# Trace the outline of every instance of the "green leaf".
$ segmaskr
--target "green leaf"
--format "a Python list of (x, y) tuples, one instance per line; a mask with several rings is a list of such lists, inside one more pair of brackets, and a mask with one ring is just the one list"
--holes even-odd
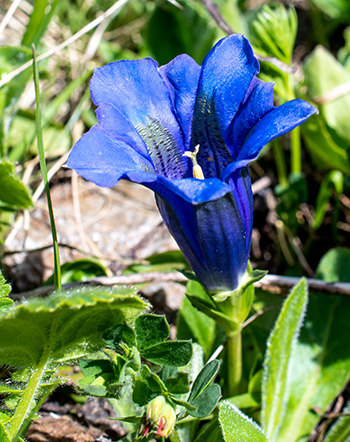
[(133, 329), (125, 323), (123, 323), (114, 328), (105, 334), (102, 338), (105, 340), (106, 344), (113, 348), (120, 349), (119, 344), (124, 343), (130, 348), (136, 345), (136, 335)]
[(20, 208), (26, 208), (31, 207), (33, 203), (29, 192), (26, 187), (15, 173), (14, 165), (7, 161), (0, 161), (0, 200), (6, 203), (14, 206)]
[[(305, 78), (309, 94), (311, 98), (318, 98), (323, 96), (336, 87), (349, 83), (350, 79), (350, 74), (335, 58), (329, 51), (322, 46), (317, 46), (315, 50), (308, 56), (305, 62), (304, 67)], [(348, 116), (350, 112), (350, 94), (348, 93), (337, 98), (326, 101), (320, 105), (320, 111), (324, 118), (328, 126), (335, 130), (339, 136), (350, 142), (350, 127), (348, 121)], [(327, 69), (323, 68), (327, 65)]]
[(6, 430), (5, 426), (0, 420), (0, 441), (3, 442), (11, 442), (10, 438), (7, 431)]
[(290, 65), (292, 56), (298, 24), (297, 15), (294, 7), (287, 8), (278, 2), (275, 6), (265, 5), (258, 14), (252, 25), (252, 43), (259, 54), (268, 57), (274, 57)]
[(205, 365), (196, 378), (194, 382), (189, 396), (187, 401), (191, 402), (200, 396), (207, 387), (213, 383), (218, 373), (220, 367), (220, 363), (218, 360), (214, 360), (209, 363)]
[(224, 442), (224, 441), (221, 429), (219, 423), (217, 419), (212, 419), (210, 422), (202, 427), (199, 433), (195, 439), (194, 442)]
[(305, 279), (302, 279), (293, 289), (286, 300), (283, 306), (274, 328), (271, 333), (267, 345), (267, 349), (264, 364), (264, 372), (262, 388), (262, 426), (271, 441), (275, 441), (277, 436), (278, 429), (285, 414), (286, 404), (288, 400), (290, 387), (288, 381), (292, 357), (292, 351), (295, 344), (305, 314), (308, 297), (307, 283)]
[(218, 360), (214, 360), (207, 364), (206, 364), (198, 375), (194, 382), (189, 396), (187, 401), (197, 409), (188, 413), (195, 417), (204, 417), (210, 414), (217, 404), (221, 396), (221, 390), (218, 384), (213, 384), (220, 367), (220, 363)]
[(192, 56), (197, 62), (201, 62), (207, 53), (211, 48), (217, 36), (217, 29), (209, 14), (203, 6), (194, 0), (180, 0), (181, 9), (176, 6), (169, 4), (163, 4), (155, 9), (148, 23), (146, 37), (146, 42), (149, 49), (155, 58), (160, 64), (164, 64), (168, 62), (176, 56), (182, 53), (186, 53)]
[(183, 255), (181, 251), (177, 250), (178, 251), (171, 251), (158, 254), (150, 256), (145, 259), (148, 263), (146, 264), (133, 264), (127, 267), (123, 272), (123, 274), (137, 273), (160, 272), (172, 272), (176, 270), (184, 270), (189, 268), (188, 264)]
[(334, 170), (326, 175), (322, 181), (320, 189), (316, 200), (314, 216), (314, 221), (312, 227), (315, 232), (321, 226), (327, 211), (328, 205), (332, 195), (333, 188), (338, 199), (344, 191), (344, 177), (342, 173), (338, 171)]
[(192, 354), (192, 345), (190, 341), (165, 341), (167, 342), (162, 342), (146, 349), (141, 352), (142, 357), (155, 364), (169, 366), (178, 367), (186, 365), (190, 361)]
[(326, 14), (332, 18), (336, 19), (340, 19), (341, 21), (348, 22), (350, 21), (350, 3), (346, 0), (312, 0), (310, 1), (319, 8)]
[(45, 32), (55, 10), (55, 9), (59, 2), (59, 0), (35, 0), (34, 7), (31, 16), (22, 40), (22, 44), (25, 46), (30, 46), (33, 42), (36, 46)]
[(183, 394), (188, 393), (189, 389), (189, 384), (188, 373), (180, 372), (176, 372), (173, 376), (169, 377), (167, 377), (164, 381), (164, 383), (168, 391), (173, 394)]
[(11, 299), (7, 297), (11, 291), (11, 285), (7, 284), (0, 270), (0, 313), (7, 310), (14, 303)]
[[(92, 258), (82, 258), (66, 263), (61, 266), (61, 270), (62, 284), (69, 284), (67, 283), (86, 281), (92, 279), (97, 276), (108, 276), (107, 269), (98, 259)], [(54, 274), (46, 280), (45, 285), (54, 285)]]
[(140, 315), (135, 322), (135, 329), (136, 335), (137, 345), (140, 351), (148, 348), (153, 346), (167, 340), (170, 335), (170, 329), (168, 324), (164, 316), (152, 315), (153, 314)]
[(336, 169), (346, 174), (350, 174), (350, 163), (348, 154), (346, 148), (347, 147), (346, 143), (341, 140), (335, 140), (330, 132), (327, 128), (323, 118), (321, 115), (314, 115), (307, 120), (301, 127), (301, 131), (307, 148), (314, 162), (319, 169)]
[(43, 299), (32, 299), (16, 305), (6, 313), (0, 314), (0, 363), (24, 367), (35, 367), (43, 355), (49, 351), (48, 357), (52, 363), (75, 359), (88, 353), (91, 349), (103, 347), (102, 335), (104, 331), (117, 325), (126, 320), (131, 321), (148, 305), (137, 297), (132, 289), (119, 289), (89, 288), (76, 289), (69, 292), (60, 292)]
[(222, 432), (225, 442), (268, 442), (268, 440), (259, 426), (248, 417), (245, 415), (236, 407), (228, 401), (224, 401), (219, 404), (219, 420)]
[[(278, 436), (278, 441), (296, 442), (303, 436), (310, 433), (319, 420), (319, 416), (311, 410), (316, 405), (323, 414), (336, 395), (343, 387), (350, 376), (350, 358), (349, 347), (350, 325), (349, 317), (350, 305), (350, 297), (316, 293), (311, 293), (304, 327), (302, 329), (296, 346), (293, 352), (292, 361), (288, 382), (290, 393), (285, 415)], [(344, 282), (350, 282), (350, 249), (337, 248), (328, 252), (322, 259), (317, 270), (316, 277), (331, 282), (339, 281)]]
[[(182, 339), (192, 339), (192, 341), (196, 342), (202, 346), (206, 360), (210, 357), (217, 341), (218, 327), (213, 319), (201, 312), (193, 306), (187, 297), (184, 297), (177, 317), (177, 338)], [(216, 346), (220, 345), (220, 341)]]

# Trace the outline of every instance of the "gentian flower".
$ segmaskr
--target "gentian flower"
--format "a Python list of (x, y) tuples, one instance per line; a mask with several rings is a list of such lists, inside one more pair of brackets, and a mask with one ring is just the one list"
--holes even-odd
[(263, 82), (256, 77), (259, 71), (259, 64), (248, 41), (240, 34), (221, 39), (208, 54), (200, 67), (189, 55), (181, 55), (160, 68), (152, 58), (133, 61), (118, 61), (95, 70), (90, 86), (92, 99), (95, 104), (98, 123), (77, 142), (68, 159), (67, 166), (75, 170), (83, 177), (103, 187), (113, 187), (121, 178), (142, 184), (155, 192), (157, 205), (164, 221), (200, 281), (209, 292), (236, 290), (246, 270), (251, 242), (253, 210), (251, 185), (248, 164), (257, 158), (263, 146), (276, 137), (286, 133), (302, 123), (317, 110), (303, 100), (294, 100), (277, 107), (273, 106), (273, 84)]

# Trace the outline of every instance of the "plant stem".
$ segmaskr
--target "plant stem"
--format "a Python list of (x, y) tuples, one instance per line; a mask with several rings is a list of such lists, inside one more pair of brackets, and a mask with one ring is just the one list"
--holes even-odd
[(42, 378), (44, 374), (48, 358), (48, 354), (49, 353), (45, 352), (42, 357), (37, 367), (33, 369), (33, 374), (28, 383), (22, 395), (14, 415), (9, 424), (8, 431), (10, 438), (12, 442), (16, 442), (21, 435), (21, 430), (25, 421), (31, 410), (31, 406), (34, 399), (37, 395), (37, 390), (39, 389)]
[(228, 386), (228, 396), (231, 397), (241, 393), (241, 387), (243, 371), (242, 368), (242, 331), (241, 327), (234, 333), (228, 335), (227, 340), (227, 364)]
[(291, 132), (291, 173), (296, 174), (300, 174), (302, 170), (301, 163), (301, 151), (300, 132), (300, 128), (298, 127)]
[(37, 136), (37, 141), (40, 165), (47, 198), (48, 208), (53, 242), (54, 256), (54, 282), (55, 290), (61, 290), (62, 283), (61, 282), (61, 272), (58, 241), (51, 198), (48, 180), (46, 163), (43, 142), (41, 122), (40, 100), (39, 77), (34, 45), (32, 45), (33, 57), (33, 67), (35, 90), (36, 114)]
[(284, 156), (281, 144), (280, 139), (275, 139), (272, 143), (275, 158), (278, 176), (280, 185), (285, 188), (288, 187), (288, 181), (286, 165)]

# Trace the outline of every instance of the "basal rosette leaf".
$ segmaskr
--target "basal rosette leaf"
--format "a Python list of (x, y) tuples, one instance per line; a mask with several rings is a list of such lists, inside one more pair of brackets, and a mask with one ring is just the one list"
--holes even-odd
[(42, 357), (44, 352), (49, 350), (48, 361), (53, 364), (71, 360), (84, 355), (92, 349), (103, 347), (104, 343), (102, 336), (105, 331), (125, 321), (132, 321), (147, 307), (146, 303), (136, 296), (133, 289), (80, 288), (69, 292), (58, 293), (46, 298), (29, 300), (14, 306), (6, 313), (0, 315), (0, 363), (23, 367), (35, 367)]

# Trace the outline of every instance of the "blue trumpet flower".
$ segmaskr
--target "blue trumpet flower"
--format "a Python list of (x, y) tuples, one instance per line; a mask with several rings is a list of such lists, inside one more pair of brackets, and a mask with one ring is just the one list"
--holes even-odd
[(133, 61), (119, 61), (96, 69), (90, 84), (92, 100), (95, 104), (98, 123), (77, 142), (68, 159), (67, 166), (75, 170), (83, 177), (103, 187), (112, 187), (122, 178), (147, 186), (155, 192), (157, 204), (164, 221), (201, 283), (210, 291), (234, 290), (245, 273), (250, 249), (252, 229), (252, 195), (248, 164), (257, 158), (263, 146), (276, 137), (286, 133), (302, 123), (317, 110), (303, 100), (294, 100), (277, 107), (273, 106), (273, 84), (263, 82), (256, 77), (259, 71), (259, 64), (248, 41), (241, 35), (232, 35), (219, 41), (206, 57), (201, 68), (189, 55), (180, 55), (162, 68), (151, 58)]

